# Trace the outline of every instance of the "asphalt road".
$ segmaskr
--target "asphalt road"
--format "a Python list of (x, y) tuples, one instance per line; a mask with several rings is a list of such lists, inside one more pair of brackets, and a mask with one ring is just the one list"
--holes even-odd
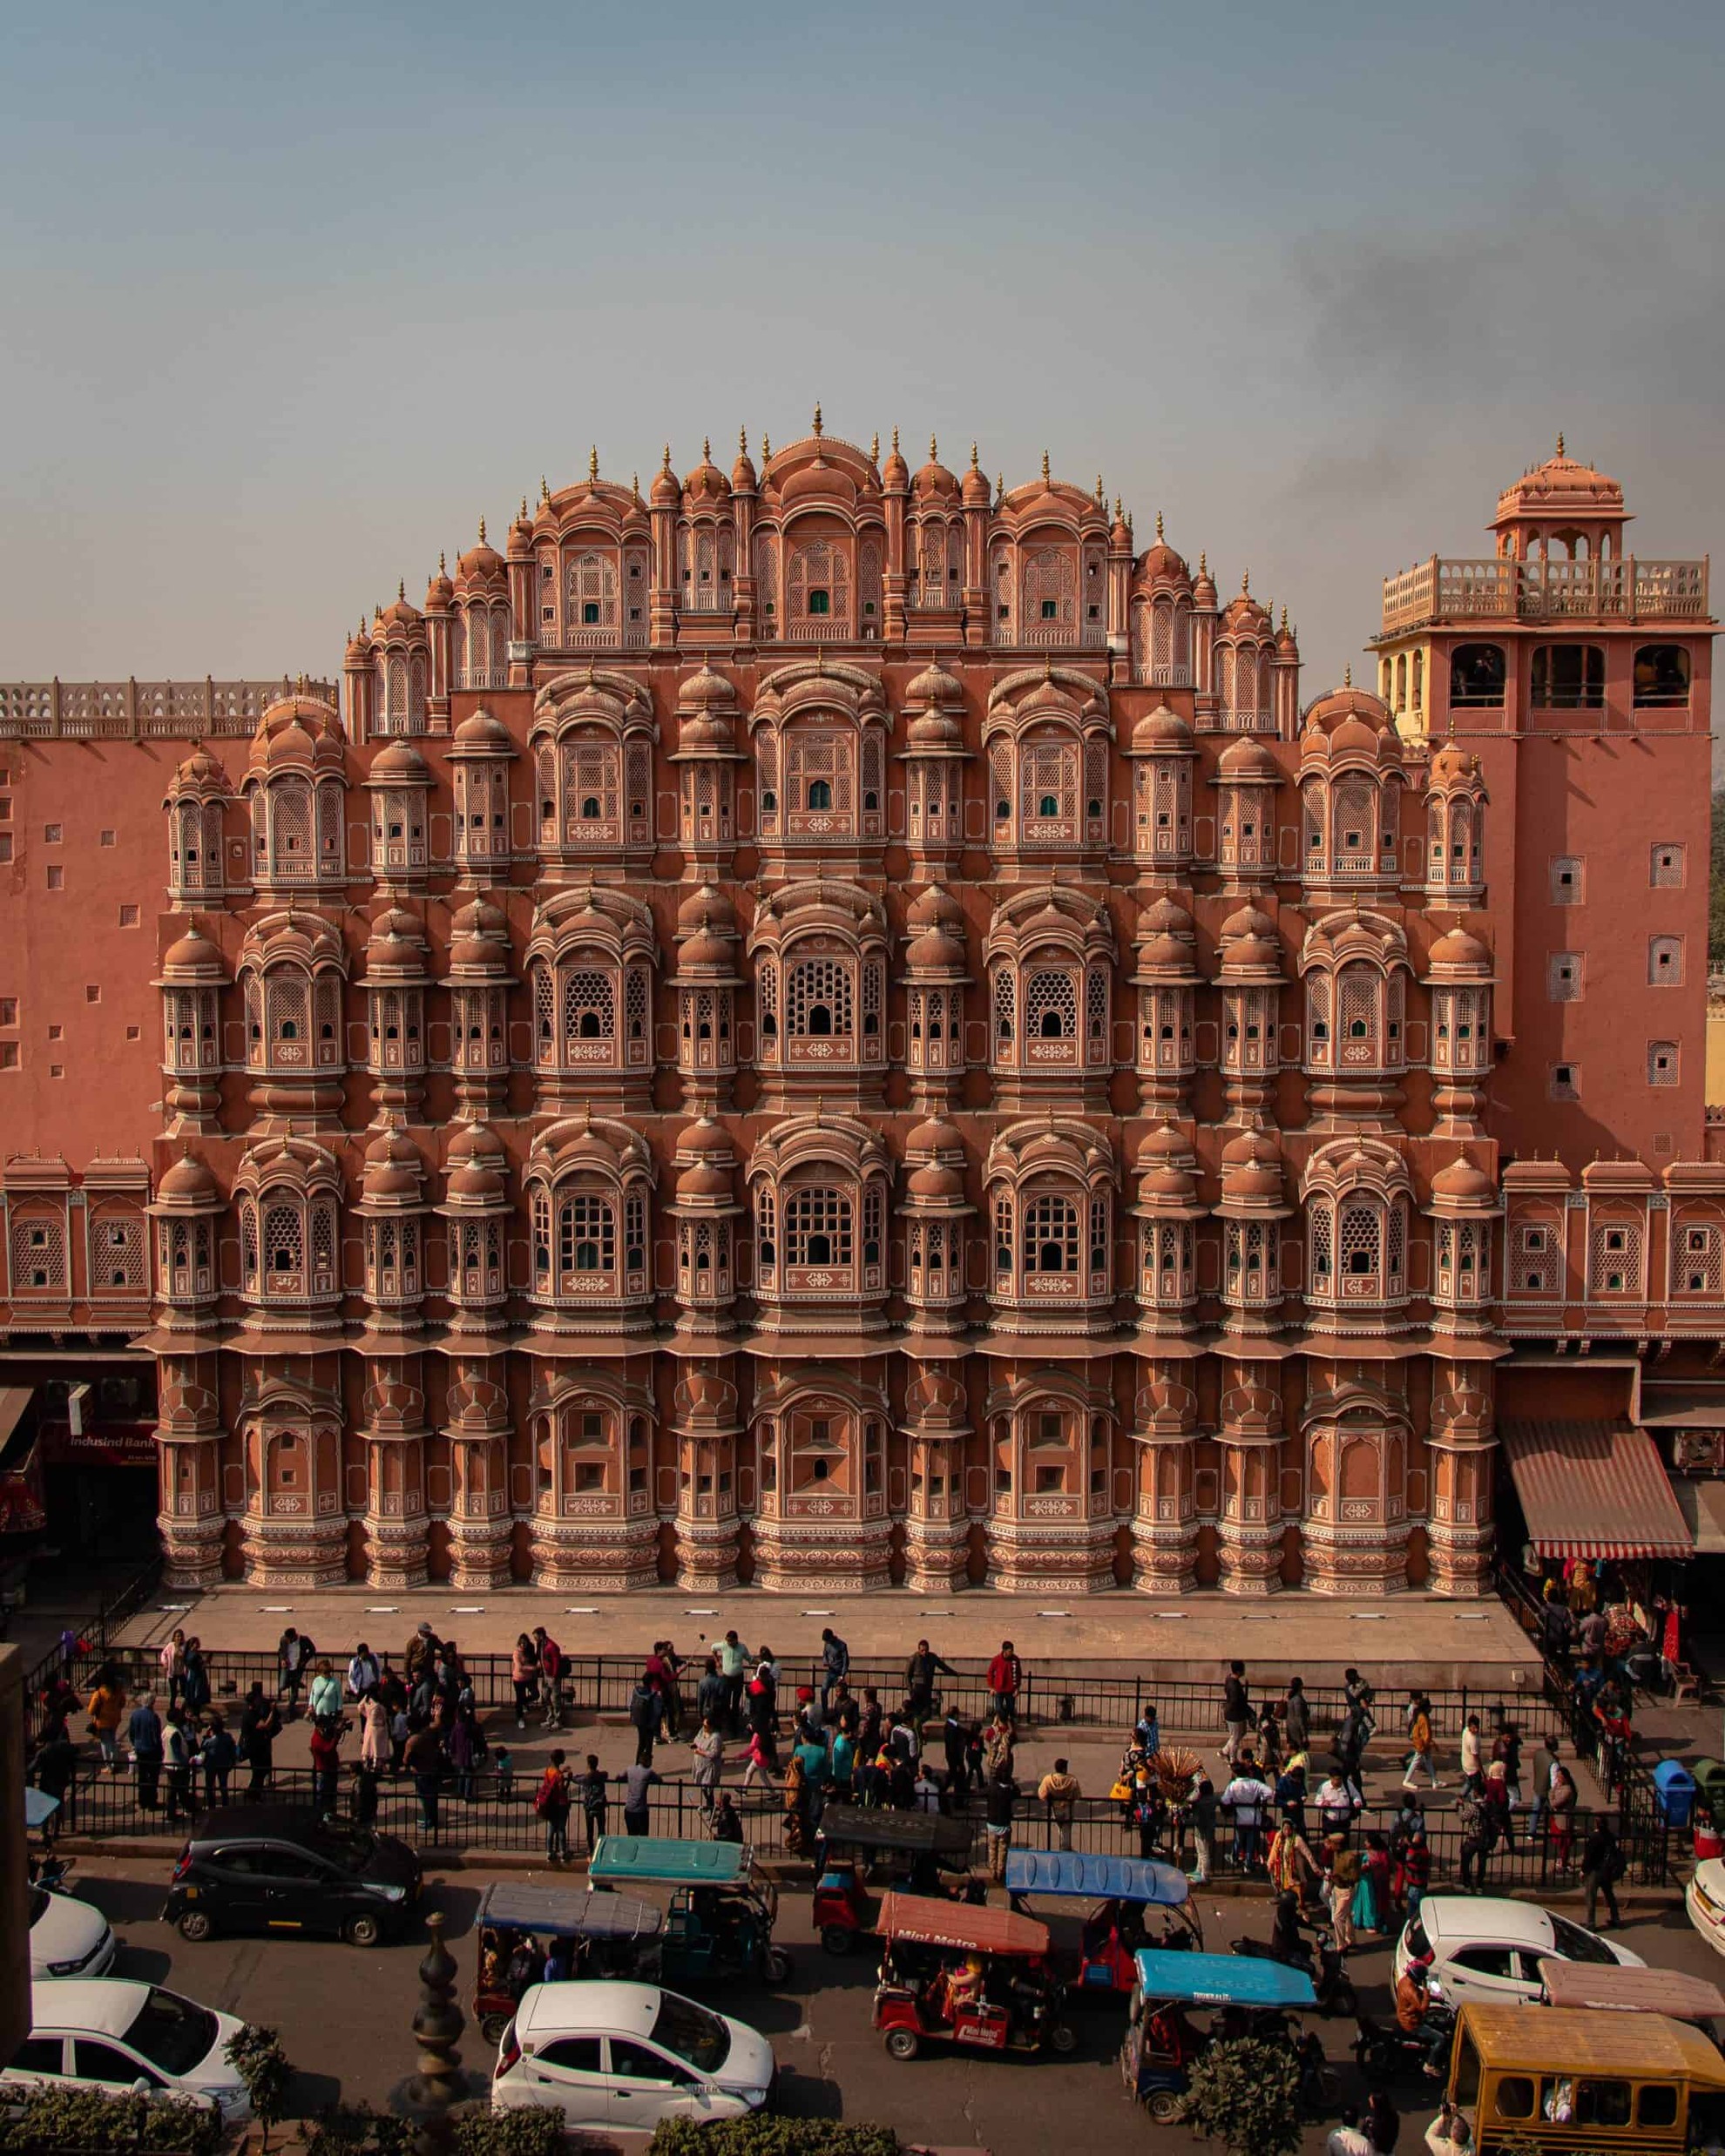
[[(783, 1888), (778, 1936), (793, 1954), (792, 1979), (776, 1992), (736, 1982), (701, 1996), (769, 2036), (781, 2066), (784, 2108), (797, 2114), (888, 2122), (908, 2139), (1016, 2155), (1077, 2144), (1196, 2153), (1201, 2147), (1184, 2128), (1157, 2128), (1126, 2100), (1115, 2064), (1124, 2025), (1123, 2005), (1087, 2005), (1078, 2011), (1081, 2047), (1071, 2059), (931, 2052), (904, 2065), (889, 2059), (869, 2023), (875, 1958), (866, 1947), (843, 1961), (824, 1954), (812, 1936), (806, 1888)], [(222, 1939), (190, 1946), (159, 1920), (170, 1862), (103, 1863), (80, 1859), (73, 1878), (80, 1892), (107, 1914), (122, 1942), (115, 1974), (166, 1983), (204, 2004), (276, 2026), (297, 2070), (289, 2108), (296, 2115), (313, 2114), (338, 2097), (383, 2104), (414, 2063), (410, 2027), (425, 1934), (370, 1952), (310, 1940)], [(1720, 1978), (1725, 1964), (1691, 1930), (1681, 1907), (1632, 1920), (1622, 1937), (1649, 1962)], [(468, 2006), (476, 1952), (470, 1932), (484, 1881), (463, 1872), (430, 1880), (427, 1905), (442, 1909), (462, 1974), (463, 2011)], [(1207, 1945), (1224, 1950), (1235, 1936), (1268, 1929), (1265, 1900), (1206, 1898), (1201, 1905)], [(1363, 1948), (1350, 1963), (1367, 2013), (1389, 2014), (1387, 1941)], [(1344, 2072), (1344, 2099), (1361, 2094), (1349, 2054), (1354, 2024), (1338, 2020), (1316, 2024)], [(1417, 2152), (1432, 2105), (1408, 2089), (1402, 2152)], [(462, 2042), (463, 2061), (482, 2093), (490, 2050), (471, 2027)], [(1326, 2130), (1313, 2130), (1306, 2146), (1321, 2153)]]

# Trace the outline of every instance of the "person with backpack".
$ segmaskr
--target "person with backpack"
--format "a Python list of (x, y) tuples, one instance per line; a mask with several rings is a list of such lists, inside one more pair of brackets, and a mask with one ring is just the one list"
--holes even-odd
[(663, 1699), (660, 1691), (644, 1677), (638, 1680), (632, 1693), (629, 1704), (629, 1718), (637, 1735), (636, 1763), (645, 1768), (651, 1768), (663, 1713)]
[(1620, 1928), (1621, 1920), (1615, 1891), (1616, 1883), (1627, 1869), (1627, 1858), (1607, 1815), (1596, 1816), (1582, 1851), (1582, 1883), (1586, 1897), (1586, 1922), (1590, 1929), (1595, 1928), (1598, 1901), (1602, 1894), (1609, 1911), (1608, 1928)]
[(1485, 1891), (1487, 1860), (1496, 1845), (1495, 1826), (1481, 1798), (1471, 1790), (1465, 1789), (1457, 1805), (1457, 1824), (1460, 1834), (1458, 1884), (1462, 1890)]
[(559, 1747), (553, 1750), (535, 1793), (534, 1809), (546, 1828), (546, 1861), (553, 1864), (568, 1861), (567, 1828), (572, 1805), (565, 1752)]
[(820, 1696), (823, 1712), (829, 1709), (833, 1692), (838, 1685), (848, 1678), (851, 1655), (847, 1643), (829, 1626), (823, 1628), (822, 1634), (822, 1677)]

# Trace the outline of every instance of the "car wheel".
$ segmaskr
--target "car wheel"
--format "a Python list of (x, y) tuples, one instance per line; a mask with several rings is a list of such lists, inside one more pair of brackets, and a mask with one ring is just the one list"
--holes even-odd
[(378, 1945), (382, 1936), (382, 1927), (379, 1918), (372, 1913), (362, 1911), (348, 1917), (343, 1928), (342, 1936), (348, 1943), (358, 1948), (369, 1949)]
[(885, 2037), (885, 2047), (891, 2057), (901, 2061), (908, 2061), (917, 2058), (920, 2050), (920, 2040), (917, 2031), (908, 2028), (899, 2027), (890, 2031)]
[(1069, 2056), (1077, 2051), (1079, 2043), (1078, 2032), (1072, 2024), (1062, 2021), (1054, 2023), (1048, 2031), (1048, 2044), (1056, 2055)]
[(483, 2017), (479, 2024), (481, 2036), (488, 2042), (494, 2044), (500, 2043), (504, 2034), (509, 2025), (509, 2017), (498, 2013)]
[(214, 1925), (208, 1913), (201, 1909), (191, 1909), (184, 1911), (178, 1920), (177, 1928), (180, 1936), (187, 1942), (195, 1943), (207, 1941), (213, 1936)]
[(1159, 2089), (1152, 2092), (1146, 2100), (1146, 2108), (1151, 2119), (1159, 2125), (1172, 2125), (1180, 2122), (1182, 2112), (1182, 2098), (1173, 2090)]
[(846, 1957), (851, 1950), (855, 1935), (848, 1927), (835, 1924), (823, 1926), (822, 1932), (822, 1944), (827, 1953), (835, 1957)]
[(763, 1957), (763, 1973), (765, 1981), (771, 1984), (781, 1984), (787, 1981), (791, 1972), (791, 1962), (789, 1955), (781, 1948), (769, 1947)]

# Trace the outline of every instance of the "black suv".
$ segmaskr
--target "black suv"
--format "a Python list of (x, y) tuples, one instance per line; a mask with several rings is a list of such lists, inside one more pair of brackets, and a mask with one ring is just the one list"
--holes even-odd
[(396, 1838), (317, 1818), (311, 1811), (285, 1805), (247, 1804), (212, 1810), (199, 1820), (178, 1860), (164, 1916), (187, 1941), (203, 1941), (218, 1931), (325, 1934), (368, 1948), (400, 1931), (420, 1898), (423, 1872), (416, 1851)]

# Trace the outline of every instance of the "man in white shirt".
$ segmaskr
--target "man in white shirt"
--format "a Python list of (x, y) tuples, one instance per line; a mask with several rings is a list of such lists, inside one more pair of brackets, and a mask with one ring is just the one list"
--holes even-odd
[(1235, 1823), (1236, 1855), (1241, 1871), (1249, 1870), (1256, 1865), (1265, 1811), (1274, 1800), (1274, 1790), (1252, 1770), (1237, 1773), (1224, 1788), (1220, 1801), (1222, 1807), (1230, 1811)]
[(1340, 2124), (1330, 2132), (1326, 2144), (1326, 2156), (1374, 2156), (1371, 2139), (1360, 2126), (1357, 2108), (1350, 2106), (1342, 2112)]

